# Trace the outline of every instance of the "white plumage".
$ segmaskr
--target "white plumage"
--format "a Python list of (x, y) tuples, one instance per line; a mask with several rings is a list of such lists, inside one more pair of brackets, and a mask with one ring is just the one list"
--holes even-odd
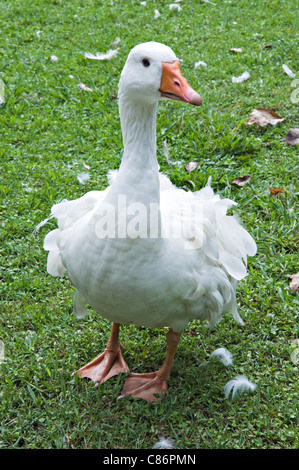
[(104, 53), (98, 53), (95, 55), (91, 53), (85, 53), (85, 58), (93, 60), (110, 60), (117, 55), (118, 51), (118, 49), (111, 49)]
[(153, 447), (153, 449), (172, 449), (176, 448), (174, 446), (173, 440), (168, 438), (161, 438)]
[(230, 380), (224, 387), (225, 394), (226, 398), (228, 398), (230, 394), (231, 390), (232, 392), (232, 400), (238, 393), (242, 393), (245, 391), (254, 391), (256, 387), (257, 386), (250, 381), (249, 381), (247, 377), (243, 375), (239, 375), (241, 376), (238, 376), (234, 379)]
[(223, 365), (228, 366), (232, 365), (233, 363), (233, 357), (231, 353), (225, 348), (222, 348), (224, 347), (216, 349), (212, 354), (211, 352), (210, 358), (217, 358), (221, 361)]
[[(47, 235), (43, 247), (49, 251), (47, 269), (54, 276), (61, 276), (66, 270), (72, 283), (78, 289), (77, 308), (86, 302), (102, 316), (110, 320), (115, 324), (130, 323), (147, 327), (169, 327), (170, 331), (167, 338), (169, 351), (176, 347), (180, 333), (192, 319), (208, 320), (212, 326), (219, 322), (224, 312), (231, 311), (236, 321), (243, 323), (237, 311), (235, 294), (237, 282), (245, 276), (247, 255), (255, 255), (256, 245), (252, 238), (233, 216), (228, 216), (226, 211), (236, 203), (214, 194), (209, 181), (206, 187), (194, 193), (176, 188), (167, 177), (159, 173), (156, 155), (156, 113), (158, 100), (168, 98), (200, 105), (201, 99), (180, 73), (178, 61), (173, 51), (165, 45), (151, 42), (136, 46), (131, 52), (121, 75), (119, 87), (119, 105), (124, 147), (124, 153), (120, 169), (109, 174), (110, 185), (103, 191), (92, 191), (73, 201), (65, 201), (53, 206), (52, 213), (58, 222), (58, 228)], [(166, 387), (165, 380), (170, 372), (167, 366), (167, 373), (161, 373), (161, 369), (156, 373), (155, 383), (161, 379), (164, 387), (158, 392), (151, 392), (151, 398), (126, 386), (125, 392), (152, 401), (154, 393), (162, 392)], [(114, 354), (113, 364), (123, 360), (119, 346), (118, 333), (113, 330), (112, 337), (113, 348), (109, 343), (109, 354)], [(100, 383), (107, 379), (103, 371), (93, 371), (88, 377)], [(115, 372), (128, 370), (122, 363), (120, 369)], [(172, 365), (172, 359), (167, 356), (166, 362)], [(107, 351), (103, 352), (106, 362)]]

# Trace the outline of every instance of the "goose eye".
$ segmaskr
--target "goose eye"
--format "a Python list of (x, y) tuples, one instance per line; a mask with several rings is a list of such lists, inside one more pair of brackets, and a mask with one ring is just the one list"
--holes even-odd
[(146, 67), (150, 66), (150, 61), (148, 59), (144, 58), (142, 60), (142, 64)]

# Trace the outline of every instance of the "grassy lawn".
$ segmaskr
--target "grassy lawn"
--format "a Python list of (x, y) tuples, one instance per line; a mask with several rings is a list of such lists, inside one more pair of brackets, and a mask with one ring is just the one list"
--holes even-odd
[[(183, 0), (181, 11), (169, 9), (170, 1), (147, 0), (145, 7), (138, 1), (82, 0), (50, 1), (0, 0), (0, 78), (4, 83), (5, 103), (0, 105), (1, 289), (0, 339), (5, 345), (5, 359), (0, 365), (0, 448), (54, 448), (151, 449), (160, 437), (172, 438), (177, 449), (264, 448), (299, 448), (299, 405), (298, 366), (291, 361), (292, 341), (299, 338), (298, 294), (290, 289), (288, 275), (298, 272), (298, 228), (295, 221), (298, 190), (298, 150), (284, 141), (288, 129), (299, 127), (298, 100), (291, 99), (293, 79), (282, 70), (285, 63), (298, 77), (298, 9), (296, 0), (222, 0), (215, 0), (214, 5), (198, 0)], [(72, 377), (70, 373), (103, 351), (110, 332), (110, 324), (90, 309), (90, 315), (80, 321), (75, 318), (72, 309), (73, 288), (67, 278), (57, 279), (47, 275), (43, 237), (56, 226), (53, 218), (35, 234), (35, 226), (50, 215), (51, 205), (65, 198), (74, 199), (93, 189), (104, 189), (107, 184), (107, 170), (119, 167), (122, 153), (122, 143), (116, 95), (120, 73), (130, 49), (138, 43), (153, 40), (167, 44), (182, 58), (182, 72), (203, 98), (203, 107), (197, 108), (175, 102), (162, 102), (159, 108), (157, 127), (158, 158), (161, 169), (177, 186), (193, 191), (203, 187), (211, 175), (213, 188), (222, 196), (234, 199), (239, 204), (234, 211), (257, 242), (258, 253), (249, 263), (249, 276), (238, 285), (239, 312), (246, 325), (238, 326), (228, 313), (213, 331), (194, 321), (183, 335), (178, 349), (167, 398), (158, 405), (130, 399), (117, 400), (124, 382), (124, 376), (113, 378), (97, 389), (89, 382)], [(124, 356), (131, 370), (150, 372), (162, 364), (166, 350), (165, 331), (132, 326), (122, 327), (121, 340), (126, 348)], [(251, 111), (259, 107), (270, 108), (286, 119), (276, 125), (264, 127), (246, 125)], [(223, 386), (238, 375), (246, 375), (257, 387), (253, 392), (226, 399)], [(116, 37), (120, 38), (118, 55), (109, 61), (85, 60), (84, 53), (107, 52)], [(225, 347), (234, 355), (234, 363), (229, 368), (208, 357), (218, 347)], [(241, 188), (229, 184), (237, 177), (250, 174), (252, 179)], [(163, 152), (163, 140), (168, 144), (169, 159), (183, 161), (182, 168), (168, 163)], [(194, 159), (201, 163), (198, 169), (188, 174), (183, 166)], [(232, 78), (246, 71), (251, 77), (241, 84), (232, 83)], [(83, 185), (76, 176), (84, 171), (91, 176)], [(270, 194), (269, 188), (284, 188), (277, 197)], [(80, 90), (78, 83), (84, 83), (92, 92)], [(204, 61), (208, 66), (194, 67), (196, 61)], [(242, 48), (243, 53), (231, 53), (230, 48)], [(161, 16), (154, 18), (156, 8)]]

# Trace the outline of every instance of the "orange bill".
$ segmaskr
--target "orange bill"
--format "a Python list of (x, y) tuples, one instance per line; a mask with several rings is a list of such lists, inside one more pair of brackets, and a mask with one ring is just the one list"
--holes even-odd
[(162, 70), (161, 85), (159, 91), (161, 92), (161, 96), (167, 98), (175, 100), (181, 101), (192, 104), (199, 107), (202, 103), (202, 99), (200, 95), (189, 85), (187, 81), (183, 76), (180, 69), (179, 61), (177, 60), (173, 62), (162, 62)]

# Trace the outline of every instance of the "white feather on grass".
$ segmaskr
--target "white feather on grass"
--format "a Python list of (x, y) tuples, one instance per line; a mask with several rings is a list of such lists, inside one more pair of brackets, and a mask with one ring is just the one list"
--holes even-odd
[(153, 447), (153, 449), (175, 449), (174, 444), (172, 439), (161, 438)]
[(96, 55), (89, 53), (85, 53), (85, 58), (93, 60), (109, 60), (116, 56), (118, 52), (118, 48), (116, 49), (111, 49), (109, 50), (105, 53), (97, 53)]
[(3, 340), (0, 340), (0, 363), (3, 363), (5, 359), (5, 346)]
[(115, 41), (112, 42), (111, 45), (113, 48), (117, 48), (116, 47), (119, 43), (120, 42), (120, 38), (118, 37), (116, 37)]
[(198, 67), (202, 66), (206, 67), (208, 65), (203, 61), (197, 61), (199, 62), (195, 62), (195, 68), (199, 68)]
[(246, 70), (243, 74), (237, 77), (232, 76), (232, 83), (241, 83), (249, 79), (250, 77), (249, 71), (248, 73)]
[(176, 165), (180, 168), (182, 166), (182, 162), (180, 161), (174, 161), (169, 159), (169, 152), (166, 140), (164, 140), (163, 143), (163, 152), (166, 158), (168, 164), (172, 165)]
[(41, 227), (45, 225), (48, 221), (54, 217), (54, 215), (51, 215), (51, 216), (47, 218), (42, 221), (34, 228), (34, 232), (37, 233)]
[(217, 358), (221, 361), (223, 365), (228, 366), (232, 365), (233, 363), (233, 357), (231, 353), (225, 348), (222, 347), (215, 350), (210, 356), (210, 358), (216, 357)]
[(182, 10), (182, 7), (180, 5), (176, 4), (170, 4), (169, 7), (170, 10), (178, 9), (176, 10), (180, 11)]
[(77, 84), (78, 87), (83, 90), (86, 91), (92, 92), (92, 89), (88, 87), (84, 84), (82, 83)]
[(295, 77), (295, 75), (289, 67), (285, 64), (283, 64), (282, 67), (285, 73), (289, 76), (293, 78)]
[(78, 181), (82, 184), (84, 184), (90, 179), (90, 175), (88, 173), (84, 172), (80, 173), (77, 176)]
[(0, 79), (0, 104), (4, 104), (5, 102), (5, 88), (4, 81)]
[[(50, 220), (55, 216), (52, 213), (50, 216), (39, 223), (34, 229), (34, 233), (37, 233), (41, 227), (42, 227)], [(62, 199), (60, 202), (62, 203), (67, 201), (67, 199)]]
[(246, 391), (250, 392), (255, 390), (256, 386), (256, 385), (249, 381), (247, 377), (242, 375), (243, 376), (238, 376), (234, 379), (230, 380), (224, 387), (225, 394), (226, 398), (228, 398), (230, 394), (231, 390), (232, 392), (232, 400), (239, 392), (242, 393)]

